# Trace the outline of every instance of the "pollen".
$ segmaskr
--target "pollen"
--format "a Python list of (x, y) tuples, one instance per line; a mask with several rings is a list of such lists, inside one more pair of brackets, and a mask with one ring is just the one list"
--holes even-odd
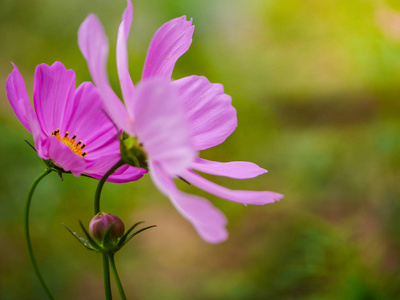
[(75, 134), (71, 137), (70, 138), (70, 134), (67, 130), (64, 135), (60, 134), (60, 129), (56, 129), (58, 130), (53, 131), (51, 135), (58, 139), (58, 140), (66, 145), (76, 154), (80, 156), (84, 157), (87, 155), (87, 151), (83, 151), (84, 147), (85, 149), (86, 144), (81, 141), (82, 140), (76, 141), (77, 135)]

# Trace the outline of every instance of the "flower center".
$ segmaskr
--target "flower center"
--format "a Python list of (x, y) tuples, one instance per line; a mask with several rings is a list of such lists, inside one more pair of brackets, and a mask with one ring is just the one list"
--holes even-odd
[(69, 133), (67, 130), (64, 136), (60, 134), (60, 129), (56, 129), (58, 130), (53, 131), (51, 135), (58, 139), (58, 140), (66, 145), (76, 154), (83, 157), (87, 154), (87, 151), (83, 151), (84, 147), (87, 145), (80, 140), (79, 143), (76, 139), (77, 135), (73, 135), (71, 139), (71, 137), (69, 137)]
[(135, 138), (131, 137), (124, 133), (120, 145), (120, 150), (121, 156), (125, 163), (135, 167), (141, 168), (148, 169), (147, 160), (147, 156), (142, 146), (144, 146)]

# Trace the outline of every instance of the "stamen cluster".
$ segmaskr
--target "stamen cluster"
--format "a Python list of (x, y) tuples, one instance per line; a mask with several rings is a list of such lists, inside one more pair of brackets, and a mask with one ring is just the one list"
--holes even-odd
[(69, 133), (67, 130), (64, 135), (60, 134), (60, 130), (58, 127), (58, 129), (52, 132), (52, 137), (53, 136), (66, 145), (76, 154), (77, 154), (83, 157), (87, 154), (87, 151), (83, 151), (86, 145), (86, 143), (82, 144), (82, 140), (81, 139), (78, 143), (76, 139), (77, 136), (75, 135), (74, 134), (72, 138), (69, 137)]

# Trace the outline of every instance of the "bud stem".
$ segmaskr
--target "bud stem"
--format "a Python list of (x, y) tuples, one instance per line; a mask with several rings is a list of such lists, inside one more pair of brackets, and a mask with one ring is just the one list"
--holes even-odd
[(100, 211), (100, 198), (102, 189), (104, 184), (110, 175), (112, 175), (117, 169), (125, 164), (126, 163), (122, 160), (120, 160), (103, 176), (99, 182), (99, 183), (96, 190), (94, 202), (94, 213), (95, 215), (99, 213)]
[(39, 182), (52, 171), (50, 168), (46, 168), (44, 172), (35, 179), (30, 188), (28, 193), (26, 202), (25, 206), (24, 221), (24, 229), (25, 237), (27, 248), (28, 253), (36, 275), (42, 287), (47, 295), (49, 299), (55, 299), (51, 291), (40, 272), (34, 256), (30, 238), (29, 227), (29, 218), (30, 206), (33, 194)]
[(111, 267), (114, 277), (116, 283), (118, 288), (121, 300), (126, 300), (126, 296), (121, 282), (116, 268), (114, 257), (114, 253), (109, 255), (109, 259)]
[(106, 300), (112, 300), (111, 287), (110, 279), (109, 264), (109, 260), (107, 255), (106, 254), (102, 254), (103, 260), (103, 264), (104, 282), (105, 292)]
[[(97, 215), (100, 211), (100, 198), (102, 189), (104, 184), (110, 175), (111, 175), (120, 167), (125, 164), (123, 160), (122, 159), (116, 163), (101, 179), (96, 189), (94, 203), (94, 214)], [(107, 255), (103, 253), (103, 269), (104, 279), (105, 295), (107, 300), (111, 300), (112, 299), (109, 267), (109, 259)]]

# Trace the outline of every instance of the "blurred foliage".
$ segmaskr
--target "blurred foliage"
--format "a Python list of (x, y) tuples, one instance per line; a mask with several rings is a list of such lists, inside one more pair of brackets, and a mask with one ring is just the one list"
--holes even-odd
[[(134, 19), (128, 47), (131, 74), (135, 82), (139, 80), (147, 48), (153, 33), (168, 19), (184, 15), (192, 19), (196, 27), (192, 47), (177, 63), (173, 76), (178, 78), (194, 74), (207, 76), (211, 82), (222, 82), (238, 111), (239, 127), (223, 145), (203, 152), (202, 157), (219, 161), (236, 160), (252, 161), (270, 170), (269, 174), (245, 182), (213, 177), (214, 182), (237, 189), (275, 190), (286, 195), (281, 202), (261, 207), (245, 207), (216, 198), (194, 188), (182, 185), (185, 190), (206, 196), (225, 212), (229, 220), (230, 240), (219, 245), (209, 245), (202, 241), (192, 228), (154, 187), (148, 177), (138, 182), (121, 185), (106, 184), (101, 208), (122, 218), (127, 226), (141, 220), (159, 226), (137, 238), (116, 257), (128, 298), (139, 299), (400, 299), (400, 188), (400, 4), (399, 0), (303, 0), (204, 1), (184, 0), (136, 0), (134, 4)], [(90, 78), (85, 62), (78, 49), (76, 33), (80, 24), (89, 13), (96, 13), (104, 25), (110, 41), (109, 75), (113, 85), (119, 93), (115, 64), (115, 46), (117, 30), (126, 1), (0, 0), (0, 80), (4, 83), (12, 69), (10, 61), (18, 65), (31, 96), (35, 65), (59, 61), (76, 71), (78, 84)], [(92, 212), (92, 203), (96, 182), (90, 179), (65, 176), (63, 183), (52, 173), (38, 188), (33, 199), (31, 223), (33, 244), (39, 265), (58, 299), (103, 299), (101, 257), (83, 249), (66, 231), (60, 223), (78, 231), (78, 218), (88, 225)], [(44, 295), (32, 271), (23, 241), (22, 218), (25, 197), (32, 180), (43, 171), (44, 165), (24, 141), (32, 138), (15, 117), (2, 88), (0, 106), (0, 227), (0, 299), (44, 299)]]

